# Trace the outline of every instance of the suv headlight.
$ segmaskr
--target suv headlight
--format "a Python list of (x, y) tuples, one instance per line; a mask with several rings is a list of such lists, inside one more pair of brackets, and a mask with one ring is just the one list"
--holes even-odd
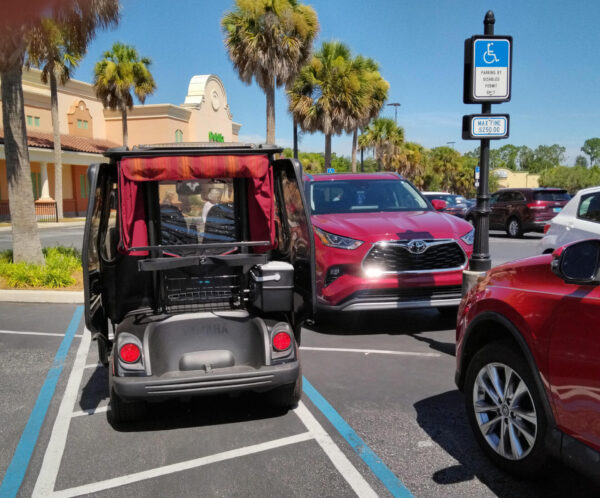
[(326, 246), (338, 248), (343, 249), (352, 250), (357, 248), (364, 243), (362, 241), (329, 233), (318, 228), (314, 227), (315, 232), (319, 238), (322, 243)]
[(471, 245), (473, 245), (474, 241), (474, 239), (475, 229), (473, 228), (465, 235), (461, 237), (461, 241), (462, 239), (466, 244)]

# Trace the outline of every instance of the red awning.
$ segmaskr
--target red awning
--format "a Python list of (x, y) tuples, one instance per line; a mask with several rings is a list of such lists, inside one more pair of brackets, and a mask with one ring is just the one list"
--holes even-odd
[(169, 181), (217, 178), (248, 178), (248, 205), (250, 238), (255, 241), (270, 240), (272, 247), (275, 242), (273, 187), (273, 174), (269, 164), (269, 158), (265, 155), (224, 155), (222, 156), (178, 156), (156, 157), (135, 157), (121, 159), (120, 166), (119, 181), (121, 204), (121, 237), (124, 251), (132, 255), (147, 255), (147, 252), (133, 252), (130, 248), (148, 245), (144, 203), (142, 192), (138, 187), (140, 182), (151, 181)]

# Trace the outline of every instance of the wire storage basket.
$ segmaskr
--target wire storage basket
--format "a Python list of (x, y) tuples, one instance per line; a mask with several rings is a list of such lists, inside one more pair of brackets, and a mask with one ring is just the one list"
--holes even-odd
[(166, 311), (173, 313), (226, 310), (240, 308), (242, 300), (241, 277), (233, 268), (225, 266), (204, 266), (198, 267), (192, 267), (167, 271), (163, 273), (165, 304)]

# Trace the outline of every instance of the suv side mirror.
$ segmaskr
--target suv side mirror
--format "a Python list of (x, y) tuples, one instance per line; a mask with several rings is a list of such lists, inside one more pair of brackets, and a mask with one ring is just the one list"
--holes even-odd
[(438, 199), (434, 199), (431, 201), (432, 205), (436, 211), (443, 211), (445, 208), (446, 210), (447, 205), (446, 201)]
[(553, 252), (553, 260), (551, 264), (551, 269), (556, 275), (567, 283), (581, 285), (600, 285), (600, 239), (592, 239), (573, 243), (563, 247), (559, 248)]

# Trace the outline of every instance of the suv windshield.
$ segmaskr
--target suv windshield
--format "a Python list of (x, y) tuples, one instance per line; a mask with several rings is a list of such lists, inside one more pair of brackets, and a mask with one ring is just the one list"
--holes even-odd
[(554, 190), (552, 191), (534, 191), (534, 201), (566, 201), (571, 200), (566, 190)]
[(403, 211), (430, 210), (429, 205), (416, 189), (409, 183), (403, 180), (381, 180), (362, 179), (358, 180), (346, 180), (311, 183), (309, 196), (312, 214), (348, 213), (355, 212), (385, 212)]

